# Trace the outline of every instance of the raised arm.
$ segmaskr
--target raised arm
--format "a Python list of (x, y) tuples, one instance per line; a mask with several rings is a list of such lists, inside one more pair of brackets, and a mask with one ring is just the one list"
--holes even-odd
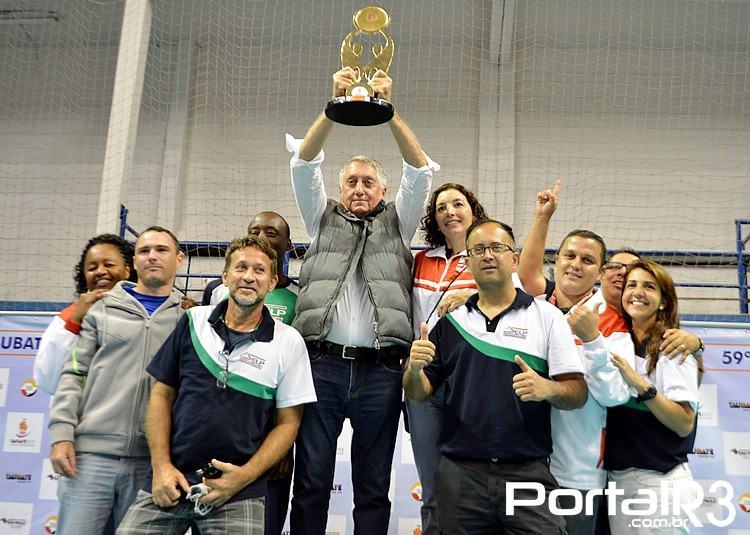
[(560, 192), (560, 181), (558, 180), (553, 188), (538, 192), (536, 197), (535, 212), (535, 217), (521, 252), (517, 272), (525, 291), (533, 296), (541, 295), (545, 292), (546, 283), (542, 270), (544, 259), (544, 251), (550, 220), (556, 209)]
[[(307, 162), (312, 161), (320, 152), (323, 148), (325, 142), (333, 127), (334, 123), (326, 117), (325, 113), (321, 113), (309, 128), (300, 147), (299, 158)], [(348, 88), (357, 81), (357, 75), (355, 71), (348, 66), (334, 73), (332, 77), (333, 85), (332, 94), (333, 98), (344, 96)]]
[(397, 144), (402, 157), (405, 162), (414, 167), (419, 168), (425, 166), (428, 162), (426, 157), (416, 136), (403, 119), (398, 114), (394, 114), (394, 116), (389, 123), (392, 134)]
[(307, 162), (313, 160), (321, 151), (325, 142), (333, 127), (334, 123), (326, 117), (322, 112), (315, 120), (306, 133), (301, 145), (299, 153), (299, 158)]

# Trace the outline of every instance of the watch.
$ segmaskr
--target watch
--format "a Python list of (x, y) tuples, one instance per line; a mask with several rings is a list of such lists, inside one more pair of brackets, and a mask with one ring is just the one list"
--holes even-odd
[(705, 346), (703, 340), (699, 337), (698, 336), (699, 344), (699, 348), (693, 353), (696, 357), (701, 356), (705, 349)]
[(657, 391), (656, 387), (651, 383), (646, 390), (646, 391), (636, 397), (636, 402), (641, 403), (652, 399), (657, 396)]

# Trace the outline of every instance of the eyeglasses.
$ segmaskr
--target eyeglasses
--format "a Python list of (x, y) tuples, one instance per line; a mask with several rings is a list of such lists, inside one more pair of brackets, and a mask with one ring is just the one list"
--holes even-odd
[(497, 255), (501, 254), (505, 252), (512, 252), (515, 250), (510, 245), (502, 243), (493, 243), (486, 246), (482, 245), (478, 245), (471, 248), (467, 250), (467, 255), (471, 257), (479, 257), (484, 255), (485, 251), (489, 249), (492, 253)]
[(624, 264), (620, 262), (610, 262), (603, 265), (602, 269), (606, 271), (614, 270), (619, 271), (627, 268), (628, 264)]
[(220, 389), (224, 390), (228, 387), (229, 371), (229, 352), (224, 350), (218, 352), (220, 357), (224, 358), (225, 362), (225, 367), (220, 371), (219, 376), (216, 381), (216, 386)]

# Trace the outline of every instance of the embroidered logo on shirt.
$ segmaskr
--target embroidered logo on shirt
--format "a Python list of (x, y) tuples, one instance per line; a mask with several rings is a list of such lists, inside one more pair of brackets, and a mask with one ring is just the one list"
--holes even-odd
[(526, 340), (528, 332), (528, 328), (527, 328), (509, 326), (504, 329), (503, 334), (505, 336), (517, 338), (521, 339)]
[(266, 363), (265, 359), (261, 357), (248, 353), (244, 353), (239, 356), (239, 362), (249, 365), (259, 370), (261, 370)]

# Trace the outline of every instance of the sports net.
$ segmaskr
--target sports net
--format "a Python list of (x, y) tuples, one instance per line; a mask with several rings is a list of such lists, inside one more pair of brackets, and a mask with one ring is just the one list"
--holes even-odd
[[(531, 224), (535, 191), (562, 179), (563, 191), (547, 244), (553, 249), (572, 228), (589, 228), (601, 234), (612, 249), (625, 245), (659, 254), (680, 284), (717, 284), (710, 288), (680, 287), (681, 307), (686, 312), (729, 313), (738, 311), (738, 298), (737, 283), (736, 246), (734, 219), (748, 217), (750, 121), (750, 3), (744, 1), (678, 0), (529, 0), (523, 1), (386, 0), (378, 3), (389, 11), (396, 51), (390, 74), (394, 80), (394, 105), (418, 135), (425, 150), (443, 166), (434, 183), (459, 182), (474, 190), (489, 213), (512, 224), (521, 243)], [(0, 301), (65, 301), (72, 298), (72, 268), (86, 239), (95, 233), (107, 139), (117, 132), (135, 135), (133, 157), (121, 198), (129, 210), (128, 224), (138, 230), (156, 222), (172, 228), (183, 241), (226, 241), (243, 234), (250, 216), (261, 210), (274, 210), (288, 218), (295, 243), (307, 241), (290, 188), (284, 132), (300, 137), (330, 97), (330, 74), (339, 67), (338, 50), (361, 3), (348, 0), (256, 0), (152, 1), (143, 83), (133, 91), (141, 100), (132, 114), (111, 113), (113, 94), (126, 88), (116, 77), (119, 45), (137, 40), (137, 34), (122, 33), (124, 2), (79, 0), (29, 2), (18, 0), (0, 2), (0, 223), (3, 238)], [(336, 172), (350, 155), (365, 152), (383, 161), (394, 193), (401, 167), (388, 127), (356, 128), (337, 126), (326, 144), (326, 184), (330, 195), (337, 195)], [(222, 263), (217, 254), (192, 258), (192, 274), (218, 273)], [(193, 277), (188, 288), (200, 290), (207, 278)]]

